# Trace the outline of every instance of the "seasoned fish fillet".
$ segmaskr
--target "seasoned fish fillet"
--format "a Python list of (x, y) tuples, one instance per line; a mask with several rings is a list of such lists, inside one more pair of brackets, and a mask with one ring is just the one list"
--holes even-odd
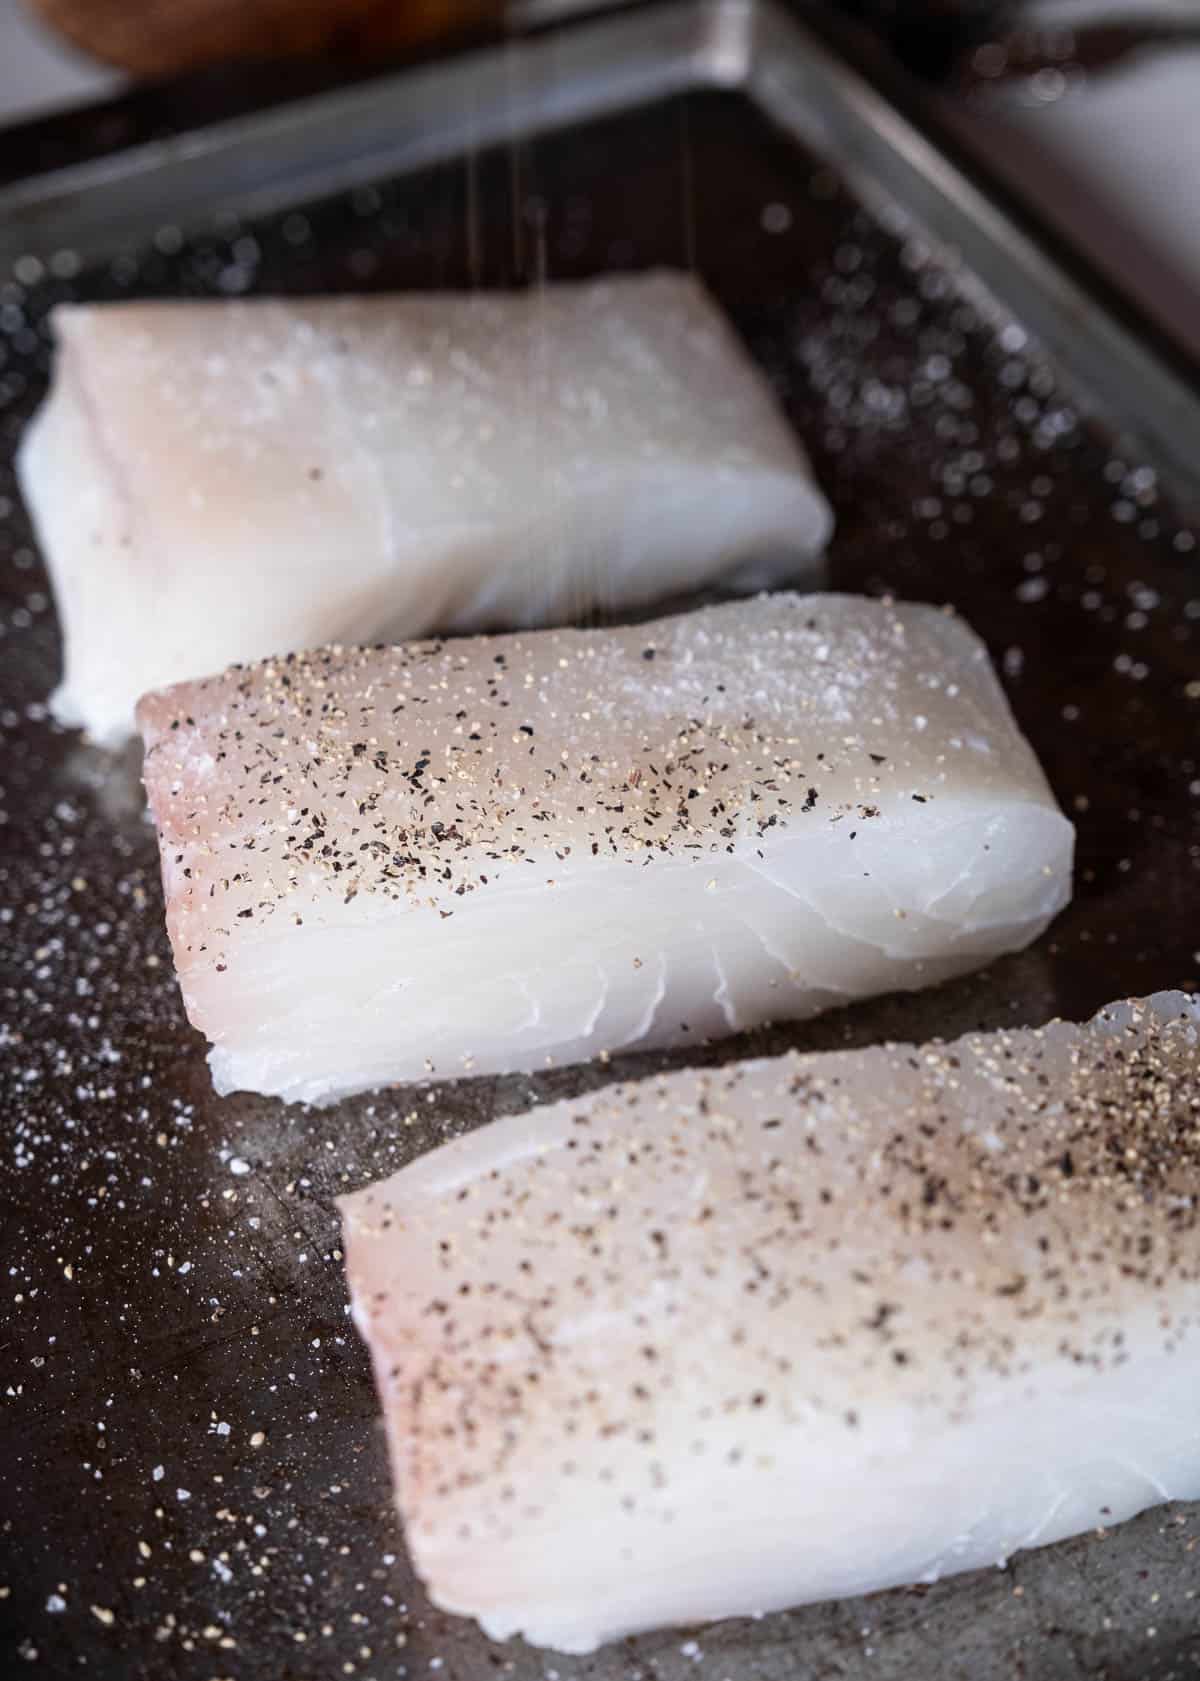
[(478, 1618), (487, 1632), (580, 1653), (627, 1632), (866, 1592), (1005, 1561), (1014, 1551), (1117, 1522), (1162, 1499), (1200, 1497), (1200, 1000), (1168, 993), (1111, 1006), (1086, 1025), (968, 1036), (955, 1042), (742, 1062), (623, 1085), (484, 1127), (341, 1202), (353, 1311), (374, 1363), (410, 1552), (437, 1605)]
[(59, 348), (52, 391), (21, 446), (19, 476), (49, 565), (65, 637), (65, 676), (51, 703), (59, 719), (113, 745), (131, 733), (135, 700), (146, 690), (246, 660), (326, 642), (398, 639), (440, 630), (522, 627), (573, 618), (595, 606), (620, 610), (716, 582), (741, 589), (807, 576), (831, 529), (831, 514), (768, 387), (697, 280), (661, 272), (509, 295), (404, 295), (294, 301), (147, 303), (62, 307), (53, 316)]
[(962, 621), (935, 609), (839, 596), (780, 595), (715, 607), (636, 627), (585, 632), (568, 630), (290, 657), (174, 688), (141, 701), (146, 787), (159, 834), (170, 936), (189, 1018), (209, 1037), (218, 1090), (249, 1089), (312, 1102), (395, 1081), (527, 1069), (636, 1046), (686, 1044), (887, 990), (916, 988), (973, 968), (1034, 938), (1069, 897), (1073, 835), (1011, 715), (982, 645)]

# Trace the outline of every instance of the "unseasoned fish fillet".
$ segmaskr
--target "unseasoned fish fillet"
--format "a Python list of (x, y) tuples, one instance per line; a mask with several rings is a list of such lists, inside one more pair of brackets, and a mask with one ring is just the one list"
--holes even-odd
[(555, 631), (368, 650), (333, 650), (263, 664), (147, 697), (139, 708), (149, 800), (159, 831), (169, 930), (188, 1015), (210, 1040), (216, 1085), (315, 1101), (386, 1082), (525, 1069), (633, 1047), (688, 1043), (887, 990), (916, 988), (968, 970), (1035, 937), (1068, 898), (1073, 834), (1015, 724), (981, 644), (963, 622), (938, 610), (849, 597), (776, 595), (611, 631)]
[(487, 1126), (341, 1202), (354, 1315), (372, 1354), (411, 1555), (437, 1605), (478, 1618), (488, 1633), (582, 1653), (625, 1633), (937, 1579), (1130, 1515), (1163, 1499), (1200, 1496), (1200, 1000), (1172, 993), (1109, 1007), (1087, 1025), (969, 1036), (954, 1043), (766, 1059), (623, 1085)]
[(295, 301), (144, 303), (59, 308), (53, 316), (59, 349), (52, 392), (23, 442), (18, 468), (52, 578), (65, 636), (65, 676), (52, 704), (59, 719), (113, 745), (132, 731), (134, 702), (146, 690), (246, 660), (327, 642), (404, 638), (438, 630), (522, 627), (570, 619), (595, 606), (619, 610), (718, 581), (736, 588), (804, 578), (829, 535), (832, 516), (764, 380), (696, 279), (666, 272), (504, 295), (405, 295)]

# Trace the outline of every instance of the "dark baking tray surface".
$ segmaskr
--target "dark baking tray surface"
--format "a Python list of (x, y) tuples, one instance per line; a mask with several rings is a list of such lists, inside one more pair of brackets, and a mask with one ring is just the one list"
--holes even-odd
[[(1085, 347), (1051, 357), (1028, 333), (1030, 317), (1052, 338), (1063, 300), (1026, 288), (1021, 322), (892, 197), (874, 166), (892, 144), (909, 149), (889, 190), (918, 179), (919, 139), (896, 120), (871, 157), (856, 143), (851, 181), (816, 141), (784, 123), (786, 62), (777, 53), (755, 89), (712, 19), (742, 18), (745, 6), (696, 11), (708, 47), (650, 78), (487, 149), (449, 148), (422, 164), (250, 217), (224, 198), (216, 219), (194, 206), (183, 221), (123, 228), (118, 250), (86, 261), (66, 243), (62, 216), (0, 290), (0, 1075), (4, 1453), (0, 1461), (0, 1674), (221, 1681), (441, 1676), (476, 1681), (495, 1672), (527, 1681), (1134, 1680), (1190, 1675), (1200, 1666), (1198, 1510), (1163, 1507), (1106, 1536), (1090, 1536), (926, 1589), (620, 1643), (588, 1660), (489, 1645), (472, 1625), (431, 1611), (405, 1563), (365, 1356), (348, 1319), (332, 1199), (452, 1134), (533, 1102), (662, 1065), (649, 1056), (605, 1070), (414, 1087), (312, 1113), (246, 1097), (216, 1100), (178, 999), (163, 927), (154, 840), (141, 812), (136, 764), (112, 761), (46, 721), (59, 644), (45, 579), (13, 486), (10, 453), (47, 380), (46, 313), (56, 299), (490, 285), (694, 262), (776, 383), (839, 513), (831, 580), (839, 587), (953, 602), (987, 638), (1023, 724), (1080, 833), (1076, 901), (1032, 950), (953, 985), (714, 1048), (716, 1058), (1078, 1016), (1122, 995), (1200, 979), (1200, 572), (1164, 454), (1118, 441), (1130, 410), (1088, 397), (1064, 368), (1112, 352), (1131, 387), (1140, 352), (1106, 318), (1075, 317)], [(500, 54), (515, 111), (533, 73), (524, 43)], [(790, 41), (811, 76), (823, 61), (798, 32)], [(566, 65), (580, 35), (540, 38)], [(943, 171), (961, 211), (970, 185)]]

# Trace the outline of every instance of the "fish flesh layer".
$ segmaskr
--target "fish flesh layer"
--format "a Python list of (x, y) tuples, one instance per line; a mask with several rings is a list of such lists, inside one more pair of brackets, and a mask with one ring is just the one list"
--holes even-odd
[(687, 1044), (888, 990), (916, 988), (971, 969), (1034, 938), (1069, 897), (1073, 836), (1012, 717), (981, 643), (961, 620), (929, 607), (782, 593), (616, 630), (556, 631), (295, 656), (170, 689), (141, 702), (146, 787), (159, 833), (169, 930), (188, 1015), (210, 1040), (216, 1086), (317, 1101), (388, 1082), (528, 1069), (633, 1047)]
[(699, 282), (682, 274), (658, 272), (525, 293), (61, 306), (53, 316), (58, 348), (52, 391), (25, 438), (17, 467), (51, 575), (65, 637), (65, 676), (52, 702), (57, 718), (115, 746), (132, 731), (135, 700), (146, 690), (247, 660), (319, 644), (562, 622), (593, 608), (624, 609), (716, 582), (747, 589), (806, 577), (831, 531), (831, 513), (768, 386)]
[(1108, 1007), (1087, 1024), (971, 1035), (957, 1041), (751, 1061), (624, 1084), (484, 1127), (341, 1202), (354, 1315), (372, 1357), (411, 1556), (438, 1606), (478, 1618), (487, 1632), (580, 1653), (629, 1632), (862, 1593), (1006, 1561), (1015, 1551), (1120, 1521), (1163, 1499), (1200, 1497), (1200, 999), (1167, 993)]

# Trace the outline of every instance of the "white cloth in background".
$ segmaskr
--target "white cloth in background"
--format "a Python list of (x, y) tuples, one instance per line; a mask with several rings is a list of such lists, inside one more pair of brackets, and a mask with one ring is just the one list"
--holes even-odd
[(1045, 215), (1185, 343), (1200, 355), (1200, 45), (1157, 48), (1093, 75), (1052, 102), (1036, 105), (1013, 92), (1000, 94), (957, 118), (956, 125)]
[(116, 90), (125, 79), (117, 72), (86, 59), (42, 27), (19, 0), (0, 0), (0, 125), (16, 122), (62, 107), (92, 101)]

